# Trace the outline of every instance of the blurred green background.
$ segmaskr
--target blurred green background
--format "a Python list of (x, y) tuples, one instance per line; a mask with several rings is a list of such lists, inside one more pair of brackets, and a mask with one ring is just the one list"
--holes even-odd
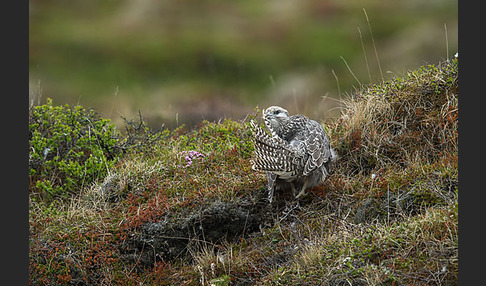
[[(456, 54), (458, 46), (458, 0), (374, 0), (356, 1), (350, 0), (300, 1), (296, 0), (240, 1), (192, 0), (167, 1), (159, 0), (107, 0), (103, 1), (83, 0), (29, 0), (29, 96), (31, 104), (44, 104), (47, 97), (52, 98), (55, 105), (76, 104), (95, 108), (104, 117), (111, 118), (119, 127), (123, 123), (121, 116), (131, 119), (136, 117), (139, 110), (153, 128), (159, 128), (163, 124), (170, 129), (182, 124), (193, 125), (204, 119), (213, 120), (223, 117), (242, 119), (257, 106), (282, 105), (292, 113), (299, 112), (320, 120), (330, 119), (339, 116), (340, 98), (348, 96), (361, 84), (367, 84), (398, 76), (427, 63), (434, 64)], [(375, 43), (381, 70), (376, 59), (371, 32)]]

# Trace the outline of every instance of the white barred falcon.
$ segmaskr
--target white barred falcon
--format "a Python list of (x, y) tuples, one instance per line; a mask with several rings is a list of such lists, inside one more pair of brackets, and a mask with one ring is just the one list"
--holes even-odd
[(329, 140), (321, 124), (302, 115), (294, 115), (290, 116), (287, 110), (278, 106), (272, 106), (263, 110), (263, 120), (271, 135), (264, 131), (255, 121), (250, 121), (253, 129), (255, 151), (252, 168), (258, 171), (266, 172), (268, 181), (268, 200), (272, 202), (274, 189), (285, 188), (289, 185), (294, 195), (296, 194), (296, 189), (301, 188), (295, 198), (302, 196), (308, 188), (321, 184), (329, 174), (330, 164), (336, 159), (336, 155), (330, 146)]

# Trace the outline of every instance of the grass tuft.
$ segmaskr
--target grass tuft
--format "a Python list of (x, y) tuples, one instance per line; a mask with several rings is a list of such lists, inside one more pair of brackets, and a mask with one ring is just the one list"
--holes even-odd
[(341, 117), (334, 124), (330, 131), (337, 151), (344, 156), (342, 162), (346, 162), (346, 170), (353, 173), (369, 174), (373, 169), (388, 168), (407, 168), (416, 161), (434, 163), (446, 158), (453, 160), (457, 153), (458, 91), (458, 78), (457, 59), (442, 62), (438, 65), (428, 65), (410, 73), (404, 78), (393, 78), (381, 84), (365, 86), (352, 97), (344, 101), (346, 106)]

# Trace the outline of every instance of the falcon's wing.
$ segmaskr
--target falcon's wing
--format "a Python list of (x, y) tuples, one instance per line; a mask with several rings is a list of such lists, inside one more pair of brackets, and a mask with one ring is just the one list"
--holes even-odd
[(266, 171), (274, 173), (283, 178), (287, 178), (295, 176), (299, 173), (299, 170), (303, 164), (301, 163), (302, 154), (293, 148), (290, 144), (279, 137), (270, 137), (258, 124), (251, 120), (251, 124), (254, 134), (253, 138), (256, 156), (253, 160), (252, 169), (260, 171)]
[(313, 120), (309, 120), (306, 125), (306, 138), (304, 139), (306, 148), (306, 154), (308, 154), (308, 157), (304, 167), (303, 173), (304, 177), (317, 168), (321, 167), (325, 162), (329, 161), (331, 154), (330, 145), (329, 140), (322, 126), (317, 122)]

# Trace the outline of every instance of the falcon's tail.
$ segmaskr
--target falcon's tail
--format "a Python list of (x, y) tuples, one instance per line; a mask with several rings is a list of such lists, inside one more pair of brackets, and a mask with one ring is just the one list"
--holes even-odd
[(290, 145), (279, 137), (271, 137), (255, 122), (251, 120), (251, 124), (254, 135), (253, 137), (256, 156), (252, 159), (252, 169), (259, 171), (265, 171), (277, 174), (282, 178), (295, 176), (298, 173), (291, 159), (296, 157)]
[(339, 157), (338, 153), (332, 148), (330, 148), (331, 155), (330, 157), (330, 161), (328, 165), (329, 166), (329, 170), (328, 171), (332, 170), (335, 166)]

